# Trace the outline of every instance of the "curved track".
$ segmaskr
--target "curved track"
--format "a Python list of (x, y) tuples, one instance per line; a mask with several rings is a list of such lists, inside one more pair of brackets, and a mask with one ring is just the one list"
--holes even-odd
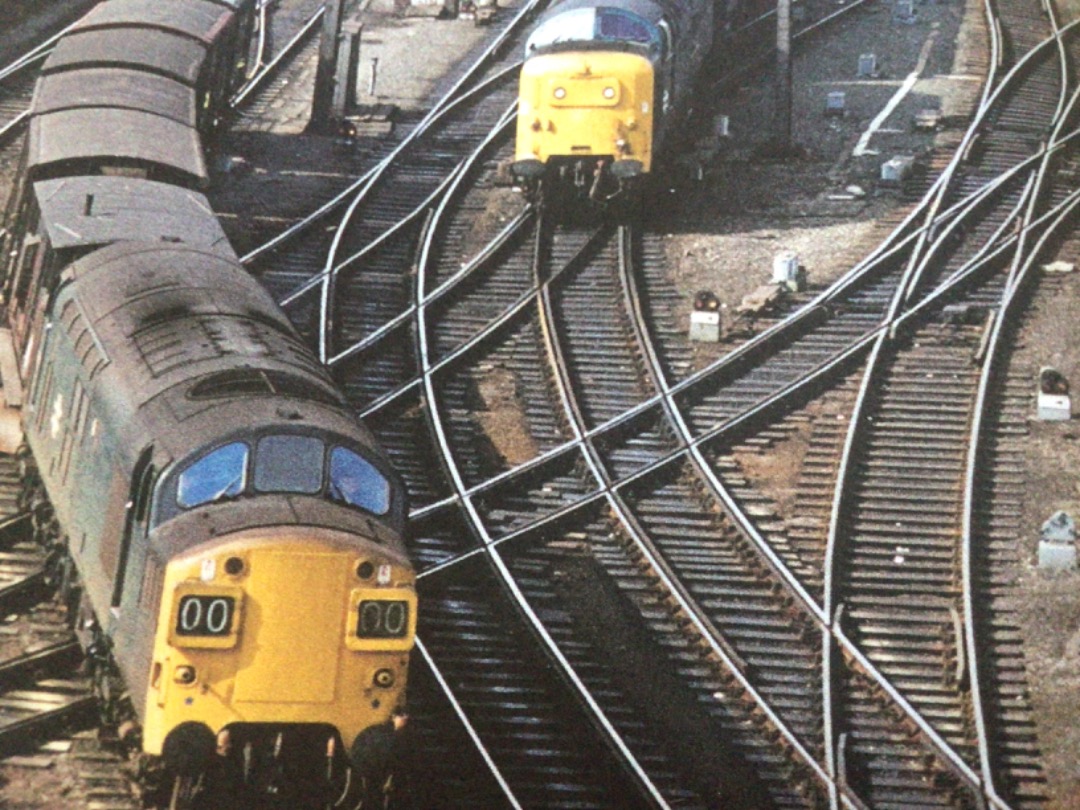
[[(1038, 769), (1004, 763), (1029, 733), (1021, 712), (990, 741), (978, 729), (988, 715), (969, 697), (972, 659), (989, 649), (970, 635), (956, 565), (962, 549), (924, 556), (912, 531), (860, 552), (857, 526), (894, 523), (905, 507), (895, 478), (873, 484), (873, 469), (894, 476), (899, 452), (913, 456), (920, 486), (933, 486), (934, 455), (964, 453), (979, 373), (969, 371), (972, 356), (985, 350), (982, 316), (1003, 294), (993, 276), (1023, 244), (1014, 234), (1034, 217), (1043, 153), (1028, 133), (1051, 127), (1064, 111), (1059, 48), (1050, 39), (1001, 81), (976, 114), (977, 149), (962, 143), (963, 170), (950, 168), (882, 248), (829, 291), (711, 368), (680, 379), (688, 364), (675, 343), (649, 337), (674, 332), (654, 317), (663, 310), (660, 294), (638, 284), (656, 270), (619, 270), (620, 264), (651, 253), (648, 237), (607, 228), (552, 228), (527, 210), (507, 224), (491, 247), (462, 260), (477, 206), (468, 196), (439, 208), (418, 263), (416, 314), (421, 343), (419, 376), (391, 391), (367, 390), (369, 422), (413, 426), (403, 468), (419, 471), (438, 456), (451, 486), (432, 489), (426, 474), (418, 492), (416, 557), (429, 562), (428, 580), (455, 583), (478, 564), (466, 536), (476, 543), (566, 681), (634, 772), (652, 757), (610, 719), (627, 698), (609, 684), (619, 679), (617, 664), (593, 693), (580, 673), (612, 670), (603, 653), (580, 659), (581, 651), (600, 645), (587, 617), (637, 611), (639, 642), (657, 650), (670, 692), (711, 711), (698, 728), (667, 728), (671, 739), (700, 733), (712, 750), (674, 760), (699, 796), (722, 794), (725, 785), (695, 783), (691, 772), (713, 757), (755, 774), (754, 785), (776, 805), (1009, 802), (1037, 792)], [(850, 374), (863, 361), (877, 410), (870, 417), (862, 395), (850, 421), (875, 432), (850, 435), (844, 469), (825, 473), (836, 484), (837, 526), (793, 533), (740, 472), (739, 452), (790, 437), (804, 417), (781, 418)], [(874, 581), (890, 587), (889, 565), (927, 573), (929, 617), (886, 609)], [(483, 424), (501, 395), (519, 402), (530, 434), (521, 463), (507, 465), (505, 437)], [(953, 428), (918, 407), (929, 362), (941, 362), (933, 395), (967, 397)], [(660, 805), (684, 801), (664, 780), (670, 764), (644, 767), (643, 789)], [(942, 518), (945, 533), (957, 534), (965, 466), (961, 462), (944, 488), (954, 495)], [(1004, 20), (1019, 58), (1042, 41), (1022, 16)], [(591, 590), (576, 610), (565, 605), (567, 579), (587, 577)], [(919, 454), (905, 431), (954, 433)], [(1014, 798), (1001, 800), (983, 772), (999, 774)], [(939, 557), (952, 575), (936, 581), (925, 567)], [(916, 491), (922, 513), (942, 498)], [(459, 700), (463, 717), (483, 712)], [(419, 431), (436, 437), (426, 450)], [(478, 739), (493, 732), (473, 724)], [(835, 431), (823, 441), (844, 444)]]
[[(423, 609), (411, 701), (424, 778), (412, 782), (422, 806), (665, 807), (1036, 807), (1041, 801), (1039, 767), (1007, 613), (997, 601), (1000, 565), (1017, 507), (1011, 502), (1009, 394), (1000, 377), (1032, 260), (1061, 243), (1075, 199), (1053, 172), (1072, 149), (1075, 31), (1058, 32), (1035, 6), (1018, 2), (995, 10), (992, 72), (968, 133), (881, 244), (830, 289), (800, 297), (716, 363), (697, 371), (674, 324), (660, 240), (646, 225), (562, 224), (497, 184), (497, 164), (506, 159), (520, 12), (455, 81), (453, 92), (422, 119), (399, 122), (396, 138), (370, 149), (325, 142), (339, 166), (320, 190), (329, 202), (248, 255), (249, 263), (312, 341), (409, 481), (414, 503), (411, 548), (421, 573)], [(782, 503), (755, 472), (780, 445), (802, 447), (792, 503)]]

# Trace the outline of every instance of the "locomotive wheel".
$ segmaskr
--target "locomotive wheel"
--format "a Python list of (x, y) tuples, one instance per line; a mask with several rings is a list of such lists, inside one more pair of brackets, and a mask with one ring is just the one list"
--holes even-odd
[(199, 779), (191, 776), (177, 776), (174, 781), (168, 810), (194, 810), (195, 805), (194, 801), (199, 789)]

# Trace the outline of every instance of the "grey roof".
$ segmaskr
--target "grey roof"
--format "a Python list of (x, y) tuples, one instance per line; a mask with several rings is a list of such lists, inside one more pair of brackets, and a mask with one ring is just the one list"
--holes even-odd
[(236, 10), (243, 8), (249, 8), (254, 9), (257, 0), (211, 0), (219, 5), (223, 5)]
[(200, 193), (164, 183), (134, 178), (99, 176), (77, 176), (34, 183), (34, 192), (51, 245), (58, 250), (99, 245), (122, 241), (151, 241), (156, 237), (165, 242), (192, 245), (235, 260), (235, 255), (207, 199)]
[(664, 10), (661, 5), (651, 0), (610, 0), (606, 3), (602, 0), (564, 0), (551, 6), (540, 16), (540, 22), (550, 19), (568, 11), (584, 8), (616, 8), (633, 13), (653, 23), (657, 22), (664, 17)]
[(174, 79), (137, 70), (118, 68), (88, 68), (45, 75), (38, 82), (31, 107), (32, 114), (36, 115), (82, 107), (108, 107), (125, 108), (154, 113), (191, 127), (197, 126), (195, 89)]
[(167, 76), (194, 87), (198, 81), (201, 68), (206, 56), (206, 45), (176, 33), (154, 29), (129, 28), (71, 32), (60, 40), (43, 67), (43, 73), (49, 73), (81, 67), (118, 67), (139, 68)]
[(182, 3), (166, 2), (159, 0), (111, 0), (96, 6), (76, 24), (75, 30), (135, 25), (160, 28), (181, 33), (208, 44), (212, 43), (219, 32), (234, 16), (234, 11), (204, 0), (186, 0)]
[[(49, 168), (65, 161), (82, 161), (96, 166), (128, 165), (137, 164), (153, 171), (158, 168), (184, 176), (191, 185), (201, 185), (207, 181), (207, 173), (197, 130), (158, 115), (127, 109), (90, 107), (59, 111), (33, 117), (30, 124), (28, 144), (28, 166), (32, 178), (43, 178)], [(116, 133), (125, 133), (123, 138), (116, 137)], [(91, 167), (81, 166), (83, 171)]]

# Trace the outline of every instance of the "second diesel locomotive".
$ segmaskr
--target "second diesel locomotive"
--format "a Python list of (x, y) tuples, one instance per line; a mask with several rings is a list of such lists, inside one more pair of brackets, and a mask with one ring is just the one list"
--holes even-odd
[(573, 187), (595, 199), (614, 196), (650, 173), (687, 108), (692, 88), (713, 41), (714, 11), (709, 0), (563, 0), (544, 14), (526, 44), (526, 58), (521, 71), (515, 154), (510, 172), (527, 187)]
[[(341, 789), (349, 762), (368, 760), (363, 734), (402, 708), (417, 615), (413, 569), (404, 553), (405, 489), (381, 449), (271, 298), (240, 264), (200, 188), (207, 180), (200, 139), (212, 133), (244, 58), (254, 0), (108, 0), (60, 40), (35, 93), (27, 146), (3, 230), (5, 338), (21, 379), (4, 379), (4, 397), (21, 411), (37, 536), (51, 546), (51, 570), (72, 610), (105, 710), (136, 729), (142, 750), (176, 779), (170, 808), (195, 807), (208, 773), (228, 774), (233, 805), (257, 808), (269, 794), (288, 807), (324, 806), (328, 790)], [(316, 799), (289, 793), (297, 784), (314, 788)], [(142, 41), (159, 43), (163, 50), (135, 48)], [(109, 120), (131, 124), (102, 133)]]

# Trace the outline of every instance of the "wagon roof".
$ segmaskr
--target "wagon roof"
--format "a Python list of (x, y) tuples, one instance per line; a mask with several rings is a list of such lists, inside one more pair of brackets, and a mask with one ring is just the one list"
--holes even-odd
[(38, 81), (30, 111), (35, 115), (83, 107), (107, 107), (124, 108), (156, 114), (190, 127), (197, 126), (195, 90), (187, 85), (168, 77), (125, 68), (99, 68), (95, 67), (45, 75)]
[(43, 67), (43, 72), (48, 73), (80, 67), (125, 67), (163, 74), (194, 87), (198, 81), (201, 68), (206, 56), (206, 45), (175, 33), (160, 30), (137, 29), (113, 29), (80, 31), (72, 32), (61, 39)]
[(133, 178), (98, 176), (80, 176), (39, 182), (34, 185), (34, 191), (52, 246), (59, 250), (125, 241), (145, 240), (155, 233), (165, 242), (179, 242), (212, 251), (227, 258), (236, 259), (232, 249), (206, 198), (200, 193), (163, 183)]
[[(141, 165), (153, 164), (189, 177), (197, 185), (206, 182), (207, 174), (197, 130), (158, 115), (133, 110), (104, 107), (87, 107), (35, 116), (31, 120), (28, 147), (28, 168), (38, 172), (44, 167), (66, 161), (131, 161)], [(127, 133), (123, 139), (115, 136), (120, 132)]]
[(95, 7), (76, 24), (76, 30), (122, 26), (142, 26), (159, 28), (180, 33), (208, 44), (213, 42), (220, 31), (234, 15), (233, 11), (203, 0), (187, 0), (183, 3), (162, 2), (158, 0), (110, 0)]

